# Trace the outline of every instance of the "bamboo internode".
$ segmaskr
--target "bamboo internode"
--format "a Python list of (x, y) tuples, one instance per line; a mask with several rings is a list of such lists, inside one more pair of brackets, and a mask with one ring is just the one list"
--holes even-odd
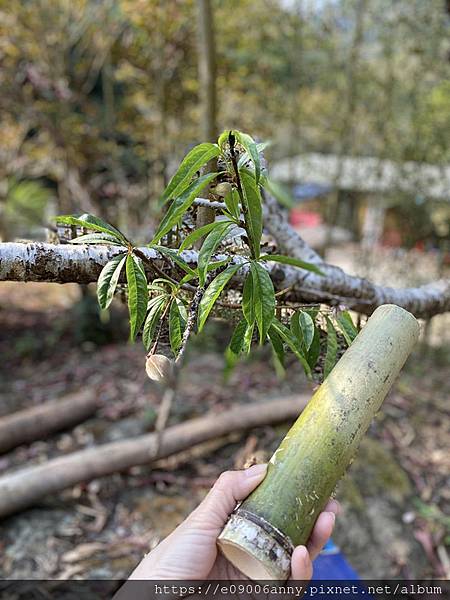
[(418, 339), (419, 327), (415, 318), (405, 310), (394, 305), (383, 305), (376, 310), (360, 333), (315, 394), (271, 458), (266, 478), (235, 512), (225, 527), (219, 539), (219, 546), (226, 557), (246, 575), (252, 579), (270, 579), (285, 580), (289, 575), (291, 554), (294, 547), (307, 542), (317, 518), (355, 454), (362, 438)]

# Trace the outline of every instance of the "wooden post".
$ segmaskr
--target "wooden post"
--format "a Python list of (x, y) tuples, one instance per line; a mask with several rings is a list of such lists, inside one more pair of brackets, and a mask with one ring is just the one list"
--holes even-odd
[(269, 579), (284, 580), (289, 576), (291, 555), (295, 546), (306, 543), (317, 518), (355, 454), (362, 438), (418, 339), (419, 326), (413, 315), (396, 305), (383, 305), (374, 312), (365, 326), (310, 401), (271, 458), (266, 478), (250, 496), (236, 509), (219, 537), (219, 546), (226, 557), (250, 579)]

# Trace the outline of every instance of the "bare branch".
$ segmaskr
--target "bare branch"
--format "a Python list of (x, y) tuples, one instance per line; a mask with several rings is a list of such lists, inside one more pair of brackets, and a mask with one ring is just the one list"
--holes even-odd
[[(266, 264), (277, 290), (291, 289), (288, 301), (298, 303), (307, 302), (322, 302), (326, 304), (344, 303), (363, 314), (370, 314), (377, 306), (387, 303), (396, 304), (405, 308), (420, 318), (427, 318), (450, 310), (450, 280), (443, 280), (414, 288), (393, 288), (380, 286), (361, 278), (347, 275), (342, 269), (322, 262), (319, 266), (324, 276), (286, 265), (275, 263)], [(0, 280), (29, 281), (92, 283), (96, 281), (103, 266), (116, 255), (127, 250), (120, 247), (70, 245), (55, 245), (40, 243), (2, 243), (0, 247)], [(167, 270), (167, 264), (154, 249), (143, 247), (138, 250), (147, 257), (147, 262), (154, 261), (160, 269)], [(198, 252), (194, 251), (184, 251), (181, 255), (184, 260), (194, 268), (197, 263)], [(244, 265), (233, 280), (234, 285), (240, 287), (246, 269)], [(308, 250), (306, 244), (302, 241), (303, 246), (298, 254), (305, 261)], [(242, 264), (246, 261), (245, 257), (236, 255), (231, 260), (236, 264)], [(230, 257), (224, 254), (215, 255), (214, 259), (219, 261)], [(284, 224), (285, 234), (288, 225)]]
[(201, 198), (199, 197), (195, 199), (193, 203), (195, 206), (204, 207), (211, 209), (218, 210), (222, 210), (226, 209), (226, 204), (222, 202), (218, 201), (213, 201), (205, 198)]

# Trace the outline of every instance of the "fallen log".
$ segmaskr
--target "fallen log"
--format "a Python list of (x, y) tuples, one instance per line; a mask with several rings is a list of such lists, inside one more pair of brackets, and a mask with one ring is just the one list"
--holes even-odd
[(42, 439), (51, 434), (74, 426), (86, 420), (96, 412), (99, 406), (98, 397), (91, 391), (72, 393), (59, 400), (47, 402), (38, 406), (22, 410), (0, 418), (0, 454), (8, 451), (20, 445)]
[(211, 439), (237, 431), (294, 420), (307, 404), (310, 396), (302, 395), (286, 399), (241, 406), (222, 413), (213, 413), (168, 428), (160, 435), (153, 433), (140, 436), (134, 439), (118, 441), (79, 451), (51, 460), (44, 464), (26, 468), (0, 478), (0, 517), (4, 517), (31, 506), (44, 496), (55, 493), (81, 482), (123, 471), (133, 466), (149, 464), (159, 459), (164, 458)]

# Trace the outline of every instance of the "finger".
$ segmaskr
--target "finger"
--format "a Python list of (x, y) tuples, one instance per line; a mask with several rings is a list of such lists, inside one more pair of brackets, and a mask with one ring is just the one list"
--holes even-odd
[(267, 464), (258, 464), (241, 471), (229, 471), (222, 473), (204, 500), (192, 514), (194, 518), (204, 518), (207, 516), (210, 524), (221, 528), (239, 501), (245, 499), (257, 486), (265, 477), (267, 469)]
[(337, 517), (341, 512), (341, 507), (338, 501), (334, 499), (330, 499), (329, 501), (323, 510), (329, 512), (333, 512)]
[(311, 579), (313, 571), (312, 561), (306, 547), (304, 546), (297, 546), (294, 550), (291, 560), (291, 579), (299, 581), (308, 581)]
[(307, 548), (311, 557), (311, 560), (314, 560), (330, 537), (334, 527), (335, 521), (335, 513), (330, 511), (320, 513), (309, 540), (307, 544)]

